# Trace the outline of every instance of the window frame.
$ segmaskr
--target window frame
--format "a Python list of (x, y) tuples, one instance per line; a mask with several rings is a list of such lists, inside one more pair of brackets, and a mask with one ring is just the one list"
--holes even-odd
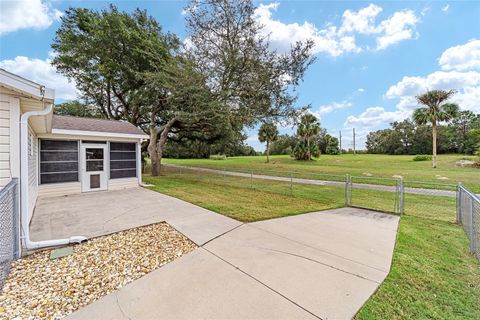
[[(68, 139), (46, 138), (38, 138), (38, 185), (44, 185), (59, 184), (80, 182), (81, 180), (80, 176), (81, 172), (80, 163), (80, 141), (77, 139)], [(77, 159), (76, 161), (71, 160), (65, 161), (42, 161), (42, 152), (70, 152), (72, 153), (76, 151)], [(61, 141), (76, 142), (76, 150), (43, 150), (42, 145), (42, 141)], [(59, 163), (75, 163), (78, 165), (76, 166), (77, 170), (75, 171), (69, 171), (47, 172), (42, 172), (42, 163)], [(67, 181), (51, 182), (42, 182), (42, 175), (57, 174), (69, 174), (77, 172), (76, 180)]]
[[(138, 152), (137, 148), (137, 144), (138, 143), (134, 142), (109, 141), (109, 179), (113, 180), (120, 179), (129, 179), (134, 178), (138, 179), (139, 174), (137, 169), (138, 165), (137, 152)], [(133, 150), (116, 150), (112, 149), (112, 144), (133, 145)], [(112, 169), (112, 163), (122, 163), (134, 162), (134, 167), (128, 167), (117, 169), (119, 168)], [(126, 153), (130, 153), (134, 155), (132, 158), (120, 159), (112, 159), (112, 152), (113, 154), (118, 153), (118, 154), (122, 153), (124, 154)], [(130, 175), (123, 177), (112, 177), (112, 172), (125, 172), (128, 171), (128, 172), (133, 171), (136, 173), (134, 175)]]

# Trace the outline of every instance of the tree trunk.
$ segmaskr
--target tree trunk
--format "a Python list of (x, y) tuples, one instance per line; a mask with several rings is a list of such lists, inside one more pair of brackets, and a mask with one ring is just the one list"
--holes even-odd
[(159, 175), (160, 167), (160, 163), (158, 157), (156, 142), (158, 137), (159, 129), (161, 128), (152, 128), (150, 131), (150, 138), (147, 150), (148, 150), (151, 161), (151, 175), (153, 176), (157, 176)]
[(436, 168), (437, 147), (437, 129), (435, 120), (432, 124), (432, 167), (435, 168)]
[(163, 151), (168, 138), (168, 134), (175, 123), (176, 123), (177, 119), (175, 118), (168, 121), (166, 125), (160, 128), (152, 128), (150, 131), (150, 139), (148, 147), (148, 151), (151, 159), (151, 164), (152, 168), (151, 173), (152, 176), (157, 176), (160, 174), (162, 155), (163, 157)]
[(266, 145), (267, 160), (267, 163), (269, 163), (269, 140), (267, 140)]
[(307, 137), (307, 160), (310, 161), (311, 159), (310, 143), (310, 139), (311, 138)]

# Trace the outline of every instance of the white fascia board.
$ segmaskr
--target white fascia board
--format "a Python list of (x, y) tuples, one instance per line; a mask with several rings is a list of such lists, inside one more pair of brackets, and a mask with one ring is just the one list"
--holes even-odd
[(42, 98), (41, 91), (41, 85), (36, 83), (4, 70), (0, 68), (0, 85), (23, 94), (28, 97), (33, 98), (37, 100), (45, 99), (49, 101), (53, 101), (55, 97), (55, 93), (53, 89), (45, 88), (45, 92)]
[(52, 129), (52, 134), (66, 135), (85, 136), (92, 136), (107, 137), (118, 138), (141, 139), (149, 139), (149, 136), (145, 134), (135, 134), (117, 133), (109, 132), (87, 131), (77, 130), (57, 129)]

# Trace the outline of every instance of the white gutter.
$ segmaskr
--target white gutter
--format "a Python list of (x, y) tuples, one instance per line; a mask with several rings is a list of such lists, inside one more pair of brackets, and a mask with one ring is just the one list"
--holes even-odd
[(49, 114), (53, 108), (53, 104), (49, 104), (44, 110), (38, 111), (32, 111), (24, 113), (21, 117), (20, 124), (20, 176), (21, 174), (20, 183), (20, 194), (21, 200), (20, 202), (21, 214), (22, 242), (24, 247), (28, 249), (36, 249), (46, 247), (56, 246), (74, 243), (79, 243), (88, 239), (82, 236), (73, 236), (69, 238), (61, 239), (38, 241), (30, 241), (29, 224), (30, 221), (29, 216), (30, 210), (29, 206), (30, 206), (28, 190), (29, 181), (28, 174), (28, 118), (35, 116), (44, 116)]
[(144, 134), (129, 134), (119, 133), (107, 132), (91, 131), (77, 130), (57, 129), (53, 128), (52, 130), (52, 134), (65, 135), (89, 136), (95, 136), (106, 137), (119, 138), (142, 139), (149, 139), (149, 136)]

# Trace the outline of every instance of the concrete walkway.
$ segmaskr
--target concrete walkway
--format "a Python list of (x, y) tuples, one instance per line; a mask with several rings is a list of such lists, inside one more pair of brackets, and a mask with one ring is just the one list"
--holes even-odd
[[(209, 173), (248, 178), (297, 183), (304, 184), (334, 186), (345, 187), (345, 181), (337, 181), (316, 179), (294, 178), (294, 174), (292, 178), (287, 177), (259, 174), (249, 173), (197, 167), (186, 166), (171, 164), (162, 164), (162, 166), (173, 167), (202, 172), (209, 172)], [(424, 182), (416, 185), (437, 185), (446, 189), (430, 189), (424, 188), (404, 187), (405, 193), (414, 194), (437, 196), (456, 197), (456, 192), (451, 189), (455, 189), (455, 185), (449, 184), (433, 183)], [(375, 184), (361, 183), (352, 183), (353, 188), (393, 192), (397, 191), (395, 186), (391, 186)], [(357, 181), (362, 179), (369, 179), (369, 177), (356, 177)], [(394, 181), (396, 179), (390, 179), (390, 182)], [(308, 172), (303, 174), (308, 175)], [(370, 178), (374, 180), (376, 178)]]
[(384, 279), (389, 272), (396, 235), (399, 217), (360, 209), (344, 208), (240, 225), (232, 223), (227, 227), (236, 226), (225, 234), (206, 242), (198, 249), (164, 266), (83, 308), (69, 316), (68, 319), (292, 319), (351, 319)]
[(88, 238), (104, 235), (141, 226), (165, 221), (189, 238), (198, 245), (202, 245), (208, 241), (242, 224), (242, 223), (170, 196), (139, 187), (122, 190), (85, 193), (56, 197), (39, 197), (35, 209), (30, 228), (32, 239), (36, 241), (69, 237), (75, 235), (84, 236)]

